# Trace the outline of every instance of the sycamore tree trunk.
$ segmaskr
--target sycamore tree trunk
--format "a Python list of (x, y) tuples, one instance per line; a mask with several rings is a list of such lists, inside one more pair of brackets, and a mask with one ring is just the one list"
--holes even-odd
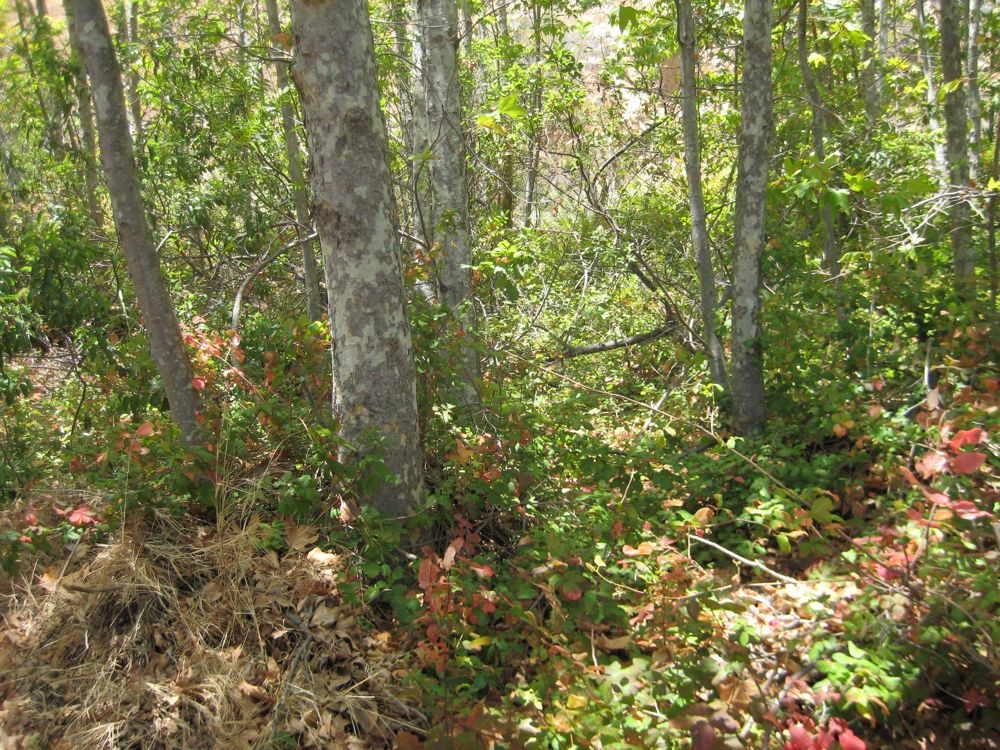
[(875, 0), (861, 0), (862, 31), (867, 37), (863, 46), (863, 57), (860, 74), (864, 105), (869, 128), (873, 129), (877, 127), (880, 119), (881, 111), (881, 98), (879, 86), (879, 77), (877, 65), (876, 40), (877, 36), (876, 21)]
[[(414, 221), (418, 236), (424, 243), (427, 249), (432, 248), (434, 219), (430, 183), (430, 148), (428, 132), (426, 95), (423, 79), (423, 46), (424, 34), (418, 15), (413, 27), (412, 58), (414, 73), (411, 91), (411, 130), (412, 134), (411, 153), (411, 172), (414, 212)], [(436, 281), (432, 279), (422, 285), (426, 297), (430, 298), (437, 295)]]
[(72, 3), (66, 3), (67, 28), (72, 56), (79, 69), (76, 75), (75, 87), (81, 130), (83, 149), (85, 201), (90, 215), (96, 226), (100, 227), (103, 222), (103, 214), (98, 193), (100, 181), (97, 164), (97, 141), (88, 75), (83, 67), (83, 63), (76, 20), (73, 14)]
[(690, 207), (692, 244), (695, 252), (700, 284), (700, 298), (705, 347), (713, 383), (724, 389), (728, 389), (728, 377), (724, 355), (716, 328), (716, 286), (708, 235), (701, 174), (697, 95), (695, 75), (695, 31), (691, 0), (677, 0), (678, 28), (681, 62), (681, 96), (685, 163)]
[[(808, 0), (800, 0), (798, 12), (798, 57), (804, 88), (811, 112), (811, 132), (814, 155), (817, 163), (822, 164), (825, 160), (824, 130), (825, 132), (823, 106), (808, 60), (807, 37), (808, 15)], [(841, 271), (840, 257), (831, 207), (825, 200), (820, 203), (820, 211), (823, 228), (823, 249), (824, 265), (828, 273), (836, 280)]]
[(475, 327), (474, 310), (471, 297), (471, 245), (469, 224), (467, 167), (461, 115), (461, 83), (458, 68), (458, 26), (455, 0), (418, 0), (418, 12), (422, 30), (422, 74), (425, 92), (429, 145), (431, 153), (430, 174), (434, 208), (434, 229), (433, 233), (440, 300), (456, 318), (462, 339), (460, 361), (462, 388), (459, 397), (466, 406), (478, 402), (476, 383), (479, 373), (478, 355), (470, 343)]
[(151, 354), (164, 385), (172, 417), (179, 427), (184, 441), (189, 446), (197, 445), (204, 436), (198, 421), (199, 398), (192, 384), (192, 372), (170, 297), (161, 271), (142, 199), (128, 126), (120, 69), (116, 59), (106, 16), (100, 0), (71, 0), (79, 46), (91, 83), (102, 162), (111, 200), (113, 215), (131, 279), (147, 332)]
[[(144, 127), (141, 100), (139, 94), (140, 75), (137, 65), (131, 63), (128, 67), (127, 80), (128, 78), (127, 98), (129, 110), (131, 116), (136, 150), (141, 154), (145, 143)], [(138, 2), (134, 0), (126, 0), (122, 6), (122, 14), (123, 24), (121, 30), (125, 40), (133, 50), (138, 48), (139, 41), (138, 22)]]
[(386, 129), (379, 104), (373, 39), (366, 0), (292, 0), (292, 18), (295, 47), (293, 77), (300, 94), (312, 158), (311, 179), (316, 222), (323, 253), (331, 328), (335, 412), (346, 444), (342, 457), (350, 460), (371, 449), (373, 439), (380, 439), (383, 462), (396, 479), (383, 483), (366, 498), (381, 512), (399, 517), (417, 507), (423, 494), (422, 461), (416, 402), (416, 378), (397, 231), (394, 220)]
[(768, 172), (768, 154), (772, 117), (771, 39), (772, 25), (771, 0), (745, 0), (744, 21), (741, 121), (734, 221), (733, 308), (732, 337), (733, 364), (732, 387), (734, 427), (739, 434), (752, 434), (763, 426), (765, 414), (762, 337), (760, 320), (761, 298), (761, 260), (765, 239), (765, 194)]
[[(308, 198), (302, 168), (299, 143), (293, 106), (285, 93), (290, 84), (286, 63), (275, 61), (274, 66), (276, 84), (281, 98), (280, 110), (289, 177), (291, 183), (297, 233), (300, 240), (311, 233), (311, 223)], [(313, 242), (309, 241), (302, 244), (307, 310), (310, 319), (314, 321), (322, 317), (324, 308)], [(277, 0), (265, 0), (269, 32), (273, 40), (281, 37), (281, 25)]]
[(981, 0), (970, 0), (969, 5), (967, 53), (968, 107), (968, 115), (971, 126), (969, 134), (969, 166), (970, 178), (974, 183), (978, 178), (980, 158), (979, 154), (982, 138), (982, 123), (980, 93), (978, 76), (979, 68), (979, 42), (981, 11)]
[(920, 63), (925, 80), (926, 90), (926, 100), (929, 128), (935, 136), (935, 164), (938, 177), (943, 186), (947, 173), (944, 145), (938, 140), (936, 134), (940, 129), (940, 124), (937, 116), (938, 104), (933, 61), (926, 34), (927, 24), (924, 6), (924, 0), (915, 0), (915, 33), (918, 42)]
[(947, 173), (952, 194), (949, 206), (950, 236), (953, 256), (956, 294), (961, 299), (970, 300), (975, 297), (975, 262), (970, 227), (970, 207), (965, 196), (969, 181), (969, 170), (965, 84), (963, 78), (961, 34), (962, 24), (962, 0), (941, 0), (940, 26), (941, 64), (946, 89), (944, 104)]

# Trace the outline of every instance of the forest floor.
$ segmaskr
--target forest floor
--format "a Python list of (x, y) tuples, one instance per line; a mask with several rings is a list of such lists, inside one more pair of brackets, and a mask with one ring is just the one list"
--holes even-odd
[[(605, 493), (568, 476), (552, 477), (547, 509), (488, 511), (476, 520), (456, 512), (454, 526), (435, 528), (438, 539), (401, 556), (330, 541), (339, 512), (327, 507), (323, 524), (261, 515), (250, 505), (215, 512), (167, 510), (105, 516), (99, 493), (77, 477), (40, 484), (2, 512), (2, 530), (77, 528), (75, 537), (22, 557), (19, 572), (4, 580), (0, 642), (0, 750), (39, 748), (688, 748), (987, 750), (1000, 747), (992, 705), (998, 698), (995, 603), (975, 593), (996, 572), (996, 532), (990, 510), (997, 480), (987, 460), (998, 415), (993, 365), (962, 377), (977, 387), (940, 385), (924, 401), (918, 419), (936, 424), (933, 441), (894, 446), (898, 468), (874, 452), (852, 468), (866, 494), (852, 499), (821, 491), (776, 545), (753, 557), (735, 552), (721, 503), (693, 505), (632, 475)], [(500, 443), (456, 443), (456, 464), (495, 486), (502, 470), (490, 464)], [(681, 474), (724, 464), (727, 449), (688, 451)], [(859, 402), (855, 423), (845, 417), (833, 426), (833, 441), (851, 429), (876, 434), (862, 419), (882, 417), (878, 410)], [(38, 404), (61, 387), (58, 367), (36, 361)], [(909, 487), (927, 504), (891, 505)], [(986, 567), (974, 575), (959, 569), (977, 554)], [(722, 491), (748, 483), (729, 469)], [(916, 544), (909, 523), (941, 552)], [(130, 434), (141, 440), (150, 432), (144, 425)]]

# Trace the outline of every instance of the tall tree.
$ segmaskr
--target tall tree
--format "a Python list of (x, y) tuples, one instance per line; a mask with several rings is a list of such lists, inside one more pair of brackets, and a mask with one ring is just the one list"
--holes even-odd
[(705, 347), (713, 382), (725, 390), (729, 386), (724, 354), (716, 329), (716, 286), (707, 227), (701, 172), (697, 93), (695, 73), (695, 30), (691, 0), (677, 0), (678, 33), (681, 61), (681, 95), (685, 165), (687, 178), (690, 209), (692, 243), (695, 253), (700, 284), (700, 300)]
[[(280, 112), (289, 176), (291, 183), (297, 233), (300, 240), (311, 233), (311, 223), (308, 198), (302, 168), (298, 135), (296, 127), (293, 105), (284, 93), (290, 87), (286, 62), (274, 61), (275, 79), (281, 100)], [(313, 242), (305, 240), (302, 244), (307, 311), (311, 320), (321, 319), (324, 308)], [(277, 0), (265, 0), (269, 32), (273, 40), (280, 39), (281, 25)]]
[(918, 43), (920, 64), (924, 75), (925, 83), (927, 113), (930, 130), (935, 134), (935, 163), (937, 175), (943, 184), (947, 177), (945, 150), (943, 145), (936, 137), (936, 133), (940, 130), (940, 125), (937, 115), (938, 102), (933, 61), (927, 37), (927, 22), (925, 13), (924, 0), (914, 0), (915, 6), (915, 34)]
[(184, 442), (193, 447), (204, 437), (198, 419), (200, 400), (192, 384), (192, 372), (172, 303), (159, 264), (140, 189), (129, 131), (120, 69), (115, 55), (107, 20), (101, 0), (72, 0), (78, 43), (91, 83), (102, 162), (111, 200), (114, 219), (137, 300), (143, 316), (152, 356), (164, 385), (172, 418), (179, 425)]
[[(141, 153), (145, 142), (143, 116), (141, 99), (139, 93), (140, 75), (137, 65), (129, 64), (127, 68), (127, 78), (128, 82), (127, 99), (131, 117), (136, 149)], [(125, 0), (121, 7), (122, 24), (121, 31), (122, 35), (132, 50), (138, 49), (139, 39), (139, 9), (137, 0)]]
[(86, 200), (88, 211), (97, 226), (104, 222), (98, 193), (99, 185), (97, 142), (89, 80), (83, 65), (76, 22), (71, 3), (67, 3), (65, 7), (67, 18), (67, 29), (73, 61), (77, 66), (75, 86), (82, 138)]
[(863, 47), (863, 58), (860, 73), (864, 105), (869, 128), (875, 128), (878, 124), (881, 113), (881, 94), (879, 82), (880, 78), (877, 65), (876, 46), (877, 31), (876, 27), (875, 0), (861, 0), (862, 30), (866, 37)]
[(374, 437), (383, 439), (382, 458), (396, 479), (376, 488), (369, 499), (381, 512), (399, 516), (413, 510), (423, 494), (422, 461), (416, 402), (416, 378), (389, 172), (386, 128), (379, 106), (373, 38), (366, 0), (292, 0), (292, 18), (295, 47), (293, 77), (301, 98), (312, 158), (311, 177), (315, 216), (323, 254), (331, 329), (334, 388), (334, 413), (340, 421), (345, 460), (366, 449)]
[(981, 25), (981, 0), (968, 0), (967, 78), (968, 82), (968, 115), (971, 126), (969, 134), (969, 170), (971, 180), (976, 181), (978, 177), (982, 136), (981, 97), (979, 83), (979, 40)]
[(956, 295), (962, 299), (972, 299), (975, 295), (975, 260), (970, 228), (970, 208), (965, 196), (969, 180), (969, 159), (967, 129), (968, 125), (962, 55), (962, 0), (940, 0), (940, 39), (941, 61), (945, 90), (944, 106), (946, 145), (946, 160), (951, 193), (949, 207), (950, 238), (953, 256)]
[(418, 0), (418, 14), (422, 29), (422, 74), (425, 92), (429, 147), (432, 154), (430, 170), (433, 210), (433, 237), (437, 252), (437, 275), (441, 302), (458, 317), (457, 321), (464, 331), (461, 362), (463, 385), (461, 398), (467, 405), (478, 401), (475, 384), (479, 371), (477, 351), (468, 343), (475, 327), (474, 308), (471, 303), (471, 244), (469, 222), (466, 152), (462, 129), (461, 88), (457, 57), (458, 41), (456, 0)]
[(752, 434), (763, 426), (765, 411), (762, 335), (760, 320), (761, 296), (761, 259), (765, 237), (765, 202), (769, 157), (768, 153), (773, 109), (773, 87), (771, 75), (772, 0), (745, 0), (743, 30), (743, 66), (741, 92), (741, 124), (739, 137), (734, 232), (732, 351), (733, 355), (732, 391), (734, 427), (739, 434)]
[[(811, 133), (814, 156), (817, 163), (821, 164), (826, 160), (824, 139), (825, 134), (823, 105), (808, 60), (807, 38), (808, 16), (808, 0), (799, 0), (798, 17), (798, 59), (804, 88), (810, 109), (811, 117)], [(823, 250), (824, 264), (828, 273), (835, 279), (839, 276), (841, 268), (839, 252), (831, 207), (823, 200), (820, 207), (821, 219), (823, 227)]]

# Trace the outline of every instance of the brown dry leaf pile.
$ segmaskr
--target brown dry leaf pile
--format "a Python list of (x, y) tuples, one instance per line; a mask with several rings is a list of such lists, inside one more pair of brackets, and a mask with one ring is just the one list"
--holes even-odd
[(312, 546), (317, 536), (304, 528), (289, 529), (285, 557), (254, 548), (254, 528), (222, 532), (192, 523), (159, 520), (153, 525), (127, 528), (114, 542), (95, 549), (82, 559), (51, 568), (7, 601), (0, 626), (0, 750), (39, 748), (164, 748), (345, 748), (361, 750), (391, 746), (396, 735), (420, 733), (426, 722), (398, 682), (407, 665), (392, 651), (387, 634), (367, 634), (358, 623), (359, 612), (344, 605), (337, 587), (343, 576), (341, 557)]

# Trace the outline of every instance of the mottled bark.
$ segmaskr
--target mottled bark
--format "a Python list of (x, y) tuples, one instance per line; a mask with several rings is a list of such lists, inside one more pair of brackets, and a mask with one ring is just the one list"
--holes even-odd
[[(127, 100), (131, 117), (136, 151), (141, 154), (145, 141), (141, 99), (138, 91), (141, 80), (137, 65), (130, 64), (127, 69), (128, 86), (127, 91)], [(126, 42), (134, 49), (138, 49), (139, 40), (138, 21), (139, 10), (137, 0), (126, 0), (122, 10), (124, 23), (122, 30)]]
[(967, 56), (968, 101), (968, 116), (971, 126), (969, 133), (969, 178), (974, 182), (978, 179), (982, 133), (982, 123), (979, 81), (979, 42), (981, 11), (981, 0), (970, 0), (969, 5)]
[(924, 6), (924, 0), (914, 0), (916, 26), (914, 30), (918, 43), (921, 68), (924, 75), (926, 91), (925, 99), (928, 113), (928, 125), (935, 137), (935, 163), (937, 175), (942, 184), (947, 178), (947, 171), (944, 145), (936, 136), (941, 127), (937, 116), (938, 104), (933, 61), (926, 35), (926, 20)]
[[(281, 99), (280, 112), (297, 228), (297, 236), (301, 239), (311, 234), (311, 223), (308, 197), (302, 167), (299, 142), (293, 105), (284, 94), (290, 84), (286, 63), (275, 61), (274, 66), (275, 78)], [(313, 241), (302, 243), (303, 263), (307, 304), (307, 312), (311, 320), (319, 320), (323, 315), (324, 307)], [(266, 0), (266, 9), (269, 33), (274, 40), (282, 33), (277, 0)]]
[[(415, 73), (411, 99), (412, 133), (411, 158), (414, 216), (417, 232), (427, 248), (433, 246), (433, 236), (434, 218), (430, 182), (430, 148), (427, 118), (427, 103), (423, 79), (423, 44), (424, 34), (419, 18), (413, 27), (412, 60)], [(432, 279), (422, 286), (426, 297), (431, 298), (437, 295), (436, 281)]]
[(860, 70), (860, 77), (867, 121), (870, 128), (877, 128), (881, 113), (881, 103), (877, 72), (876, 41), (877, 32), (874, 0), (861, 0), (861, 11), (862, 31), (867, 37), (863, 46), (863, 57)]
[(458, 42), (457, 14), (455, 0), (418, 0), (418, 10), (422, 31), (422, 74), (426, 99), (427, 123), (431, 153), (430, 172), (434, 206), (434, 241), (440, 301), (455, 315), (462, 332), (460, 368), (463, 385), (460, 398), (466, 405), (478, 402), (476, 384), (479, 373), (478, 357), (469, 340), (475, 328), (474, 311), (471, 298), (471, 243), (469, 226), (467, 166), (461, 116), (461, 89), (457, 58)]
[[(538, 172), (540, 160), (540, 137), (535, 120), (541, 116), (541, 83), (537, 80), (530, 81), (531, 93), (529, 114), (528, 141), (525, 189), (524, 228), (531, 228), (537, 215), (536, 197)], [(534, 53), (532, 62), (537, 65), (542, 59), (541, 28), (541, 3), (533, 3), (532, 8), (532, 34), (534, 42)]]
[(75, 62), (80, 67), (77, 72), (75, 85), (83, 146), (84, 180), (85, 198), (89, 213), (96, 226), (100, 226), (104, 222), (98, 193), (100, 181), (97, 165), (98, 160), (97, 145), (89, 80), (83, 65), (76, 22), (71, 3), (66, 3), (67, 28), (71, 51)]
[(716, 310), (717, 300), (716, 285), (708, 234), (703, 192), (698, 123), (698, 109), (695, 70), (695, 31), (691, 0), (677, 0), (678, 29), (681, 63), (681, 97), (685, 164), (688, 188), (692, 243), (696, 258), (700, 287), (700, 300), (705, 351), (708, 358), (712, 382), (724, 389), (728, 389), (728, 377), (723, 349), (716, 330)]
[(771, 0), (745, 0), (744, 12), (743, 63), (741, 94), (741, 125), (739, 139), (734, 229), (733, 298), (733, 364), (732, 387), (734, 427), (739, 434), (752, 434), (763, 426), (765, 411), (762, 336), (760, 321), (761, 295), (761, 260), (765, 239), (765, 194), (767, 182), (769, 141), (772, 122), (771, 33), (772, 29)]
[(876, 68), (876, 82), (879, 98), (883, 103), (886, 94), (885, 77), (887, 63), (889, 40), (889, 27), (888, 12), (889, 0), (878, 0), (877, 4), (878, 20), (878, 64)]
[(950, 237), (953, 256), (956, 294), (961, 299), (972, 299), (975, 295), (975, 261), (970, 228), (970, 206), (965, 198), (969, 177), (966, 99), (963, 73), (961, 36), (962, 22), (962, 0), (941, 0), (940, 26), (941, 64), (946, 90), (944, 109), (946, 132), (946, 157), (948, 180), (954, 193), (949, 208)]
[(322, 247), (330, 316), (335, 400), (334, 409), (346, 444), (343, 459), (358, 458), (357, 451), (366, 451), (375, 437), (382, 438), (382, 457), (396, 481), (384, 483), (366, 499), (382, 512), (398, 516), (412, 511), (423, 495), (422, 460), (417, 417), (415, 371), (392, 198), (385, 124), (379, 106), (374, 47), (367, 5), (363, 0), (292, 0), (292, 18), (295, 43), (294, 81), (300, 93), (311, 152), (311, 179), (315, 218)]
[[(808, 60), (807, 37), (808, 13), (808, 0), (799, 0), (798, 17), (798, 59), (804, 87), (811, 114), (811, 124), (810, 128), (815, 159), (821, 165), (825, 160), (825, 147), (824, 142), (825, 122), (823, 106)], [(824, 265), (828, 273), (836, 279), (841, 271), (840, 257), (831, 207), (825, 200), (820, 202), (820, 211), (823, 228), (823, 251)]]
[(142, 199), (128, 127), (120, 69), (115, 56), (107, 20), (100, 0), (72, 0), (80, 49), (91, 83), (102, 162), (112, 205), (113, 215), (136, 297), (143, 316), (151, 353), (169, 400), (171, 416), (180, 428), (185, 443), (192, 447), (200, 442), (204, 436), (197, 417), (200, 401), (192, 383), (192, 372), (173, 307), (161, 271)]

